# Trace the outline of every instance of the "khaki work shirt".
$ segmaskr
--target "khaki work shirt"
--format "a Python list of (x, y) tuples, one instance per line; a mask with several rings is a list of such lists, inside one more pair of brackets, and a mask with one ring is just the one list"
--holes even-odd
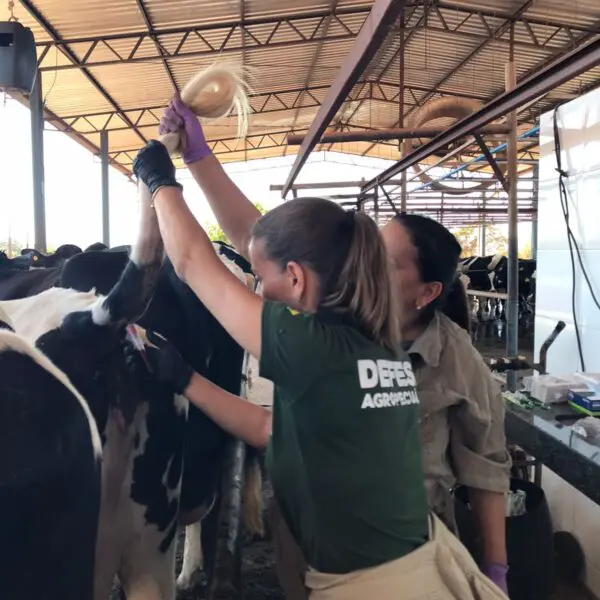
[(473, 488), (505, 494), (509, 488), (510, 458), (507, 450), (504, 427), (505, 407), (500, 389), (478, 351), (473, 347), (469, 334), (441, 312), (436, 311), (436, 315), (424, 332), (408, 349), (416, 375), (418, 392), (421, 408), (421, 428), (425, 481), (430, 508), (451, 528), (455, 529), (453, 504), (451, 489), (460, 484)]

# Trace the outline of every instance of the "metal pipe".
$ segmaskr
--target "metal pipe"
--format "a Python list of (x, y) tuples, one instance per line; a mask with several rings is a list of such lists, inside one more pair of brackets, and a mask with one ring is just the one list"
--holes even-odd
[(524, 80), (512, 90), (508, 91), (493, 99), (481, 109), (452, 124), (445, 133), (424, 144), (365, 184), (362, 191), (366, 192), (392, 178), (404, 170), (446, 147), (447, 145), (489, 123), (570, 80), (600, 63), (600, 38), (591, 41), (566, 54)]
[[(531, 258), (535, 260), (537, 259), (538, 231), (538, 220), (536, 216), (531, 225)], [(533, 171), (533, 176), (534, 180), (533, 187), (533, 196), (536, 207), (539, 206), (539, 163), (534, 166)]]
[[(480, 248), (481, 256), (486, 256), (486, 232), (487, 228), (485, 222), (482, 222), (480, 229)], [(486, 210), (486, 197), (485, 192), (482, 195), (482, 209)]]
[(110, 231), (109, 208), (109, 154), (108, 131), (105, 129), (100, 132), (100, 148), (101, 168), (102, 222), (102, 239), (104, 244), (110, 248)]
[[(487, 160), (486, 155), (482, 154), (450, 171), (435, 181), (441, 181), (449, 178), (455, 174), (463, 171), (476, 162)], [(539, 132), (540, 126), (534, 126), (533, 128), (525, 132), (518, 137), (518, 140), (526, 139), (535, 135)], [(507, 149), (507, 143), (504, 143), (488, 151), (492, 155)], [(418, 191), (426, 188), (436, 182), (431, 182), (429, 183), (425, 183), (411, 191), (412, 192)]]
[[(506, 309), (506, 354), (510, 357), (518, 356), (518, 241), (517, 172), (517, 113), (513, 111), (508, 116), (507, 120), (512, 129), (507, 140), (507, 177), (509, 189), (508, 218), (508, 240), (507, 291), (508, 297)], [(516, 85), (516, 67), (511, 51), (511, 60), (507, 63), (505, 72), (506, 86), (507, 91), (513, 90)], [(508, 372), (507, 377), (507, 387), (509, 391), (516, 391), (516, 372)], [(511, 28), (511, 41), (514, 35), (514, 28)]]
[(358, 80), (363, 74), (388, 34), (390, 26), (394, 24), (399, 16), (403, 11), (407, 0), (376, 0), (368, 16), (355, 39), (349, 54), (344, 61), (327, 95), (323, 101), (304, 141), (299, 149), (294, 163), (282, 191), (282, 199), (286, 196), (309, 156), (335, 115)]
[[(438, 127), (425, 125), (415, 128), (404, 128), (404, 127), (380, 129), (363, 129), (356, 131), (348, 131), (325, 134), (319, 139), (319, 144), (367, 141), (399, 140), (423, 138), (432, 138), (443, 133), (445, 129)], [(492, 124), (486, 126), (476, 133), (492, 135), (504, 135), (508, 133), (509, 128), (503, 124)], [(301, 145), (306, 137), (306, 134), (289, 134), (286, 139), (287, 145)]]
[[(411, 211), (416, 212), (434, 212), (441, 211), (452, 214), (479, 215), (491, 214), (506, 215), (506, 208), (488, 208), (484, 209), (480, 207), (448, 207), (442, 204), (443, 205), (431, 206), (415, 206), (411, 205)], [(517, 210), (518, 214), (526, 214), (530, 215), (538, 213), (536, 208), (518, 208)], [(380, 208), (378, 213), (383, 214), (387, 212), (394, 212), (389, 209), (384, 208)]]
[(42, 75), (38, 69), (29, 99), (30, 107), (31, 131), (32, 165), (33, 189), (34, 244), (35, 249), (45, 253), (47, 248), (46, 229), (45, 202), (44, 150), (43, 143), (44, 119), (44, 111), (42, 93)]
[[(292, 190), (307, 190), (335, 188), (359, 188), (364, 184), (364, 180), (359, 181), (341, 182), (326, 182), (304, 183), (293, 184), (290, 189)], [(284, 186), (283, 184), (271, 184), (269, 189), (272, 191), (279, 191), (283, 190)], [(400, 180), (397, 180), (388, 182), (388, 185), (400, 184)]]
[[(399, 112), (399, 123), (400, 127), (404, 127), (405, 122), (404, 118), (405, 108), (405, 103), (404, 99), (405, 91), (405, 27), (404, 17), (402, 15), (401, 20), (400, 35), (401, 51), (399, 61), (399, 91), (400, 95)], [(401, 174), (401, 206), (400, 211), (404, 214), (407, 210), (407, 172), (405, 169)], [(406, 150), (406, 145), (403, 140), (399, 145), (400, 157), (404, 157)], [(427, 21), (427, 15), (424, 20)]]
[[(212, 510), (218, 511), (217, 518), (216, 542), (214, 555), (213, 574), (209, 583), (207, 596), (209, 600), (234, 600), (242, 597), (241, 556), (242, 511), (246, 453), (246, 445), (242, 440), (230, 439), (226, 448), (226, 456), (223, 467), (223, 474), (221, 479), (219, 505)], [(240, 397), (247, 400), (247, 380), (243, 376), (240, 389)], [(245, 376), (248, 372), (249, 355), (245, 352), (242, 367), (242, 372)]]

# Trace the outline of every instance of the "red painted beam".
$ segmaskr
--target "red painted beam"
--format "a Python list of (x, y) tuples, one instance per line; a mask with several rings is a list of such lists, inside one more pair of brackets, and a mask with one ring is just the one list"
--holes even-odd
[(390, 30), (396, 23), (406, 4), (406, 0), (376, 0), (353, 45), (319, 110), (299, 150), (295, 161), (282, 191), (283, 199), (287, 195), (310, 154), (356, 83), (364, 72)]

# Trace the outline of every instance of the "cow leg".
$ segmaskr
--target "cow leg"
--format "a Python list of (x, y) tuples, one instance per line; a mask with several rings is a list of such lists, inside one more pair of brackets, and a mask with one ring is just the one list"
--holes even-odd
[[(152, 379), (138, 381), (146, 400), (135, 415), (136, 447), (129, 466), (130, 479), (123, 488), (127, 490), (128, 516), (126, 526), (126, 539), (119, 576), (127, 600), (174, 600), (176, 592), (175, 581), (175, 559), (183, 461), (183, 443), (187, 418), (188, 402), (183, 396), (173, 395), (171, 390), (154, 384)], [(157, 351), (147, 345), (146, 352), (151, 353)], [(137, 371), (139, 377), (143, 371)]]
[(175, 578), (175, 554), (176, 544), (172, 543), (170, 548), (165, 552), (161, 551), (157, 546), (144, 537), (142, 537), (126, 549), (122, 566), (119, 572), (119, 579), (127, 600), (175, 600), (176, 595)]
[(102, 476), (102, 497), (96, 555), (94, 600), (107, 600), (116, 574), (121, 563), (124, 541), (129, 522), (128, 504), (122, 497), (127, 493), (124, 483), (127, 479), (134, 442), (134, 424), (125, 427), (118, 409), (111, 409), (105, 430), (106, 442), (104, 448)]
[(201, 539), (202, 535), (202, 531), (201, 522), (200, 521), (186, 527), (185, 532), (185, 540), (183, 562), (182, 570), (177, 579), (177, 589), (181, 591), (185, 591), (194, 587), (195, 581), (194, 581), (196, 573), (203, 573), (203, 556)]
[(186, 525), (185, 532), (185, 538), (183, 562), (182, 570), (177, 580), (177, 588), (182, 591), (190, 589), (194, 586), (196, 580), (198, 579), (197, 574), (204, 574), (204, 557), (202, 543), (202, 520), (215, 509), (216, 499), (215, 493), (210, 501), (202, 505), (195, 510), (180, 516), (180, 524)]

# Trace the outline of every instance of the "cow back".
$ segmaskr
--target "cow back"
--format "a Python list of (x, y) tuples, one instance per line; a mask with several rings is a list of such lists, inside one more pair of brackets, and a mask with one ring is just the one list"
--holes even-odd
[(93, 596), (95, 542), (100, 501), (100, 448), (95, 427), (83, 409), (82, 401), (54, 366), (45, 363), (37, 352), (14, 334), (0, 332), (0, 420), (3, 430), (0, 440), (0, 553), (2, 560), (0, 571), (0, 597), (4, 600), (79, 600)]
[[(143, 328), (158, 332), (170, 341), (192, 368), (226, 390), (236, 394), (240, 392), (243, 350), (221, 326), (187, 285), (178, 278), (170, 261), (166, 259), (162, 267), (158, 285), (150, 305), (138, 322)], [(201, 411), (192, 405), (189, 410), (185, 436), (184, 465), (181, 505), (183, 511), (193, 510), (211, 497), (217, 485), (224, 449), (229, 436)], [(71, 258), (64, 268), (58, 285), (82, 291), (95, 289), (97, 293), (106, 294), (116, 282), (127, 261), (127, 248), (98, 252), (87, 252)]]

